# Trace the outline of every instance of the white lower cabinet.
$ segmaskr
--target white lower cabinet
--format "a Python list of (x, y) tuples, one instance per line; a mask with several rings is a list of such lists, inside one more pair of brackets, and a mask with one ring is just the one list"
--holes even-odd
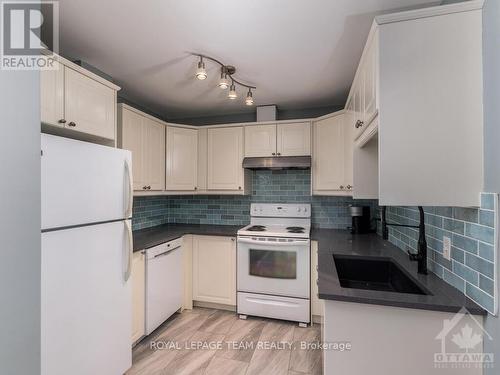
[(131, 273), (132, 287), (132, 343), (138, 342), (136, 341), (145, 335), (145, 256), (142, 251), (133, 253), (132, 262), (132, 271)]
[(318, 277), (318, 241), (311, 241), (311, 312), (313, 316), (324, 316), (324, 302), (318, 298), (318, 287), (317, 283)]
[(192, 285), (193, 277), (193, 250), (192, 252), (193, 244), (193, 235), (185, 235), (182, 240), (183, 266), (183, 288), (184, 286), (183, 294), (183, 298), (182, 309), (193, 309), (193, 289)]
[(193, 263), (192, 276), (192, 299), (196, 301), (236, 306), (236, 239), (232, 237), (208, 236), (193, 236), (193, 240), (192, 259)]

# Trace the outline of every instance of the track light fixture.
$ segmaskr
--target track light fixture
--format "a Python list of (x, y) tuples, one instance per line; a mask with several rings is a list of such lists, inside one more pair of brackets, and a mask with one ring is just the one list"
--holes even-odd
[(233, 82), (230, 87), (230, 90), (228, 95), (228, 99), (235, 100), (237, 97), (236, 88)]
[(248, 106), (250, 106), (254, 104), (252, 94), (251, 89), (249, 89), (246, 97), (245, 104)]
[(218, 85), (220, 88), (224, 90), (228, 88), (230, 82), (228, 78), (224, 68), (221, 68), (221, 77)]
[(198, 62), (198, 66), (196, 72), (196, 78), (200, 80), (203, 80), (207, 78), (207, 74), (203, 60), (203, 56), (200, 56), (200, 61)]
[(256, 90), (256, 87), (242, 83), (234, 78), (233, 75), (236, 71), (235, 67), (230, 65), (226, 65), (216, 59), (205, 55), (197, 54), (192, 55), (199, 57), (199, 60), (195, 75), (197, 79), (201, 80), (205, 80), (207, 77), (207, 72), (205, 66), (204, 59), (212, 61), (220, 65), (221, 69), (220, 79), (218, 83), (218, 88), (225, 89), (229, 88), (228, 99), (233, 100), (237, 99), (236, 85), (238, 85), (248, 89), (247, 95), (245, 100), (245, 104), (249, 106), (254, 105), (252, 90)]

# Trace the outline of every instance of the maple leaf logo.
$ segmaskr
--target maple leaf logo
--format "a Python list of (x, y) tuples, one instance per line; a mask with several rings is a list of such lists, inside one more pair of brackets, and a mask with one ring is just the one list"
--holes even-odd
[(461, 330), (461, 334), (453, 334), (452, 341), (462, 349), (465, 349), (467, 353), (469, 349), (473, 349), (476, 346), (482, 341), (482, 337), (480, 334), (474, 333), (471, 327), (467, 323)]

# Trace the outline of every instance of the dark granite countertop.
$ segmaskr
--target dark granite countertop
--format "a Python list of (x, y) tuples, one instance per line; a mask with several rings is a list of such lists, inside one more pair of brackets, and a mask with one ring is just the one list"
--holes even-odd
[(150, 228), (142, 229), (133, 231), (134, 252), (146, 249), (181, 237), (188, 234), (199, 235), (226, 236), (236, 236), (237, 230), (243, 226), (219, 225), (191, 224), (165, 224), (163, 225), (155, 226)]
[[(457, 312), (464, 306), (471, 314), (484, 315), (488, 313), (458, 290), (439, 278), (431, 272), (427, 275), (421, 275), (417, 273), (417, 262), (411, 262), (406, 254), (400, 249), (375, 234), (351, 235), (347, 230), (313, 229), (311, 233), (311, 239), (318, 241), (318, 290), (320, 299), (381, 305), (448, 312)], [(333, 255), (346, 255), (391, 258), (425, 289), (433, 295), (422, 295), (347, 288), (341, 287), (334, 261)]]

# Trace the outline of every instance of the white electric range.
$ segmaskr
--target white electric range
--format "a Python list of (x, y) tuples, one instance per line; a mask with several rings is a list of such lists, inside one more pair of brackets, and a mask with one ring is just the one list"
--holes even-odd
[(287, 320), (296, 321), (303, 325), (310, 323), (310, 241), (311, 209), (310, 204), (251, 204), (251, 224), (237, 231), (237, 310), (241, 318), (251, 315)]

